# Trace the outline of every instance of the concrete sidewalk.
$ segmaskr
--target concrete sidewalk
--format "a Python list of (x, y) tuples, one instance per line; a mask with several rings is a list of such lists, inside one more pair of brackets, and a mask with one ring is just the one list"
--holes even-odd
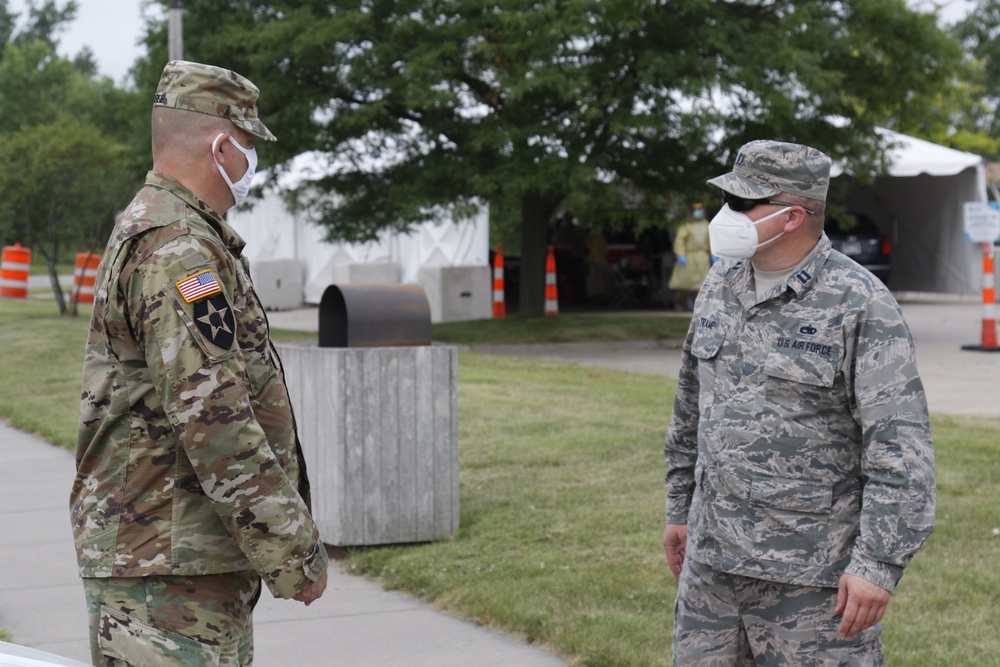
[[(308, 607), (300, 603), (274, 599), (265, 591), (255, 613), (256, 665), (267, 666), (326, 667), (330, 665), (444, 667), (558, 667), (565, 661), (530, 646), (431, 609), (402, 594), (386, 592), (372, 581), (345, 573), (341, 565), (335, 562), (325, 596)], [(86, 614), (82, 586), (79, 582), (68, 513), (68, 496), (74, 473), (73, 455), (0, 423), (0, 557), (0, 628), (7, 632), (13, 642), (89, 663)]]

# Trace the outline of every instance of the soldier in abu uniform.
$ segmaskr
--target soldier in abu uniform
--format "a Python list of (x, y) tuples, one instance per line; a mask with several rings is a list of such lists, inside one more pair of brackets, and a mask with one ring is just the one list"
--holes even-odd
[(264, 583), (275, 597), (311, 603), (322, 595), (327, 583), (328, 558), (309, 509), (308, 479), (279, 360), (270, 340), (265, 313), (254, 292), (240, 237), (221, 216), (246, 196), (258, 162), (254, 142), (276, 140), (257, 115), (258, 88), (236, 72), (197, 63), (172, 61), (165, 67), (154, 100), (152, 115), (153, 170), (117, 223), (98, 270), (93, 316), (85, 354), (76, 477), (70, 498), (74, 536), (89, 612), (92, 655), (95, 665), (246, 665), (252, 662), (252, 612)]
[(664, 548), (671, 571), (678, 579), (673, 646), (675, 665), (883, 665), (880, 622), (905, 566), (933, 530), (935, 502), (933, 450), (926, 399), (916, 367), (914, 345), (897, 303), (881, 281), (832, 247), (822, 230), (831, 161), (824, 153), (804, 145), (756, 140), (741, 147), (731, 172), (708, 181), (723, 191), (724, 206), (709, 226), (712, 253), (720, 258), (700, 291), (685, 342), (673, 413), (665, 445), (667, 498)]

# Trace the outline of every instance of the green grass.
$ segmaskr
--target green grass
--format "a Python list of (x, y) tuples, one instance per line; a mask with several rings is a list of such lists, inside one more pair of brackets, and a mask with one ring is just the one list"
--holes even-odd
[(0, 361), (0, 415), (18, 428), (37, 434), (49, 442), (65, 447), (75, 446), (81, 385), (81, 370), (88, 323), (88, 316), (60, 317), (54, 300), (14, 300), (0, 299), (0, 339), (3, 343)]
[[(48, 275), (48, 267), (45, 259), (41, 257), (33, 257), (29, 272), (32, 276), (43, 275)], [(61, 260), (57, 262), (56, 269), (57, 275), (64, 275), (73, 276), (75, 268), (75, 257), (67, 260)]]
[(351, 569), (380, 577), (386, 586), (409, 591), (458, 615), (505, 630), (569, 656), (581, 655), (581, 665), (659, 665), (668, 653), (670, 614), (675, 589), (659, 545), (663, 512), (662, 442), (674, 385), (672, 380), (550, 362), (465, 353), (460, 356), (459, 425), (462, 520), (455, 539), (421, 546), (355, 550), (350, 553)]
[[(431, 544), (349, 550), (346, 564), (351, 571), (379, 578), (385, 587), (404, 590), (452, 614), (501, 630), (557, 652), (579, 666), (649, 667), (668, 664), (675, 584), (662, 555), (662, 443), (675, 387), (673, 380), (559, 363), (461, 352), (459, 374), (461, 527), (455, 538)], [(1000, 665), (1000, 638), (995, 627), (1000, 614), (1000, 579), (994, 565), (1000, 561), (1000, 512), (996, 500), (1000, 495), (1000, 420), (933, 416), (938, 475), (938, 529), (908, 569), (893, 599), (884, 623), (889, 666)], [(87, 318), (59, 318), (52, 303), (0, 301), (0, 324), (5, 342), (0, 362), (0, 415), (62, 446), (74, 443), (80, 367)], [(275, 332), (286, 341), (304, 338), (300, 332)]]
[(468, 345), (487, 344), (514, 344), (567, 342), (684, 339), (691, 316), (658, 311), (647, 314), (615, 313), (563, 313), (556, 317), (531, 318), (515, 316), (497, 320), (477, 320), (434, 324), (432, 328), (432, 336), (435, 341), (446, 343), (459, 343)]

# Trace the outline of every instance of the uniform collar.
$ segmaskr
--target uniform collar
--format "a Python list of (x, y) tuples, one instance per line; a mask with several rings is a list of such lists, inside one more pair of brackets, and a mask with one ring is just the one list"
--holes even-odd
[[(805, 263), (790, 275), (786, 283), (786, 289), (790, 289), (799, 297), (807, 291), (813, 284), (818, 273), (829, 257), (833, 247), (828, 237), (824, 233), (814, 248), (810, 252)], [(728, 268), (725, 279), (746, 309), (753, 307), (757, 303), (756, 295), (753, 285), (753, 269), (749, 260), (740, 260)], [(770, 298), (782, 294), (786, 290), (776, 290)]]
[(147, 173), (145, 185), (166, 191), (183, 201), (187, 206), (196, 211), (215, 229), (228, 249), (236, 256), (240, 256), (246, 243), (242, 238), (217, 211), (174, 178), (158, 171), (151, 170)]

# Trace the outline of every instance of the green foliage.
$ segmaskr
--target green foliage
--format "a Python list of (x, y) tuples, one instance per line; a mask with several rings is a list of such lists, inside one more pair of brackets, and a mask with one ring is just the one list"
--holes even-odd
[(967, 17), (952, 27), (952, 32), (965, 48), (968, 60), (962, 83), (960, 103), (951, 120), (957, 131), (953, 134), (955, 143), (993, 159), (1000, 159), (1000, 64), (1000, 0), (978, 0), (968, 13)]
[[(53, 0), (29, 2), (24, 29), (14, 33), (14, 16), (0, 0), (0, 35), (6, 38), (0, 46), (0, 114), (6, 120), (0, 130), (0, 243), (20, 242), (46, 261), (54, 284), (57, 259), (69, 252), (103, 247), (114, 214), (127, 203), (130, 191), (141, 181), (142, 169), (138, 151), (127, 149), (126, 132), (133, 124), (124, 114), (131, 109), (135, 93), (117, 89), (109, 79), (96, 78), (92, 55), (85, 51), (72, 60), (56, 54), (57, 34), (75, 15), (77, 3), (70, 1), (61, 6)], [(73, 306), (68, 308), (59, 289), (52, 289), (60, 312), (74, 312)], [(148, 141), (142, 151), (148, 156)]]
[[(57, 35), (66, 25), (74, 19), (78, 8), (76, 0), (68, 0), (61, 7), (56, 0), (26, 0), (26, 24), (23, 30), (14, 37), (14, 42), (20, 46), (29, 45), (39, 40), (54, 49), (58, 42)], [(5, 10), (7, 2), (4, 0)]]
[[(7, 193), (0, 204), (0, 216), (10, 224), (8, 235), (16, 237), (48, 261), (51, 275), (55, 276), (56, 264), (64, 247), (95, 248), (100, 252), (116, 211), (122, 205), (126, 189), (132, 186), (132, 177), (121, 168), (123, 149), (107, 140), (98, 129), (67, 116), (47, 124), (25, 126), (0, 141), (0, 192)], [(61, 313), (68, 312), (60, 290), (53, 290)]]

